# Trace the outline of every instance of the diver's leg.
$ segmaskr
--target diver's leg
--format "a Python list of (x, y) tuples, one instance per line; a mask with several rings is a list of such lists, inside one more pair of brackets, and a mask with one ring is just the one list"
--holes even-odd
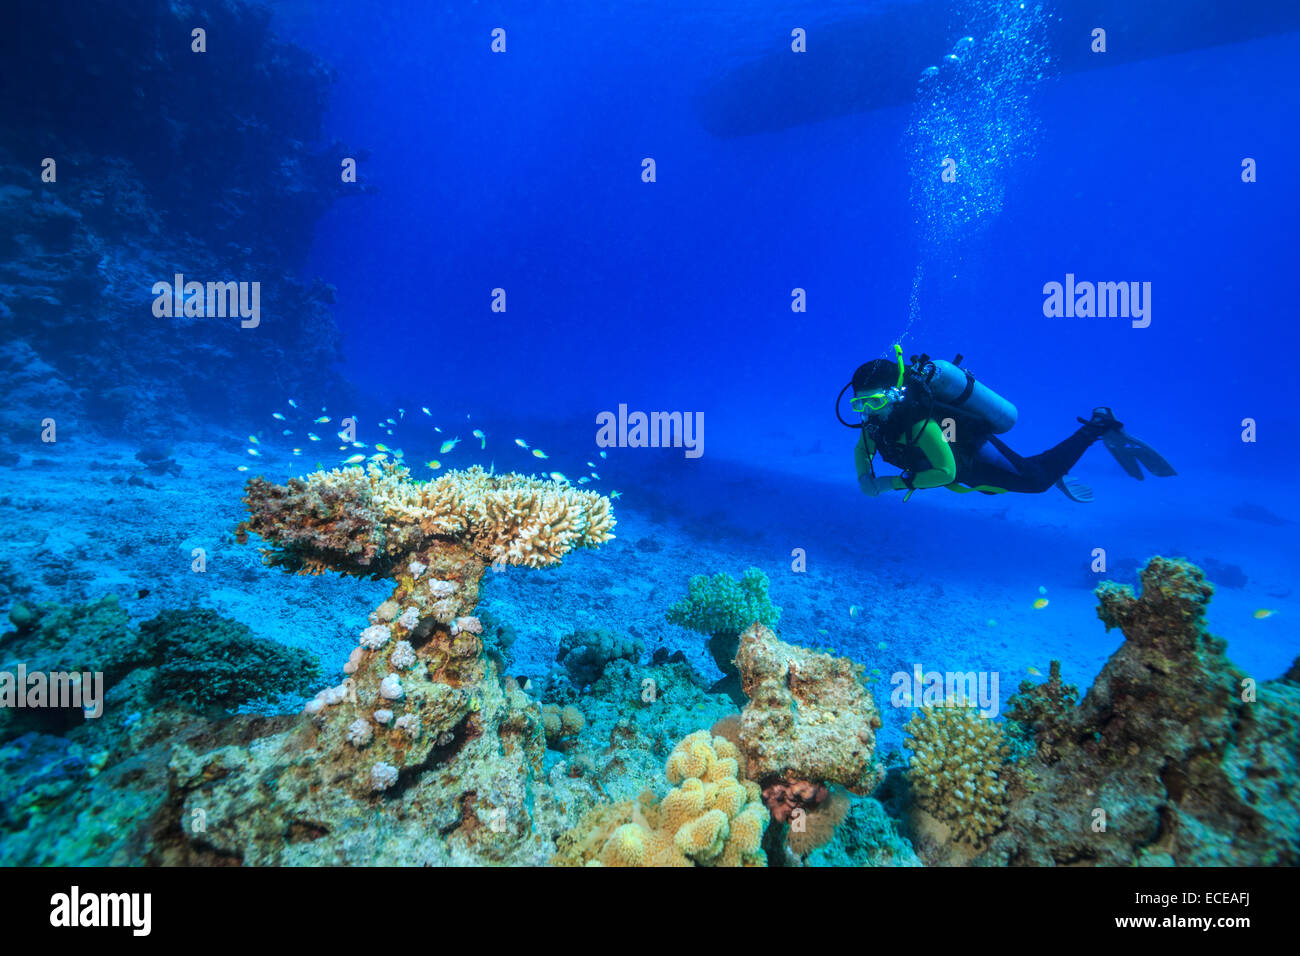
[[(1021, 473), (1034, 492), (1045, 491), (1068, 473), (1092, 444), (1103, 434), (1095, 425), (1085, 424), (1064, 440), (1045, 452), (1021, 460), (1017, 463)], [(989, 440), (1001, 445), (999, 440), (994, 437)]]

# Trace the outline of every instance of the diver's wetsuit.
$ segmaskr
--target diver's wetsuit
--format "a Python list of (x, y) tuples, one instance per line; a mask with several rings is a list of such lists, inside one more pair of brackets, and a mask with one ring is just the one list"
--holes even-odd
[[(942, 429), (933, 419), (925, 419), (906, 430), (912, 439), (909, 451), (916, 464), (910, 471), (911, 483), (896, 475), (893, 482), (895, 489), (944, 487), (962, 494), (974, 490), (989, 494), (1006, 492), (1041, 493), (1050, 488), (1069, 471), (1103, 431), (1092, 425), (1084, 425), (1063, 441), (1043, 453), (1027, 458), (1019, 456), (995, 435), (981, 436), (965, 448), (961, 442), (950, 445), (943, 437)], [(877, 448), (864, 429), (854, 452), (859, 480), (874, 474), (872, 462)]]

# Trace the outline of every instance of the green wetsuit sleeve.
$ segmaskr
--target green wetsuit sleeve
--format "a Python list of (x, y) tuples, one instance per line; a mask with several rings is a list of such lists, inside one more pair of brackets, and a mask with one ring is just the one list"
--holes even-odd
[(859, 441), (856, 445), (854, 450), (856, 471), (860, 485), (863, 478), (869, 478), (874, 477), (873, 460), (875, 452), (874, 443), (870, 441), (864, 430), (860, 435)]
[[(936, 488), (952, 484), (956, 477), (956, 464), (949, 444), (944, 439), (942, 430), (934, 420), (928, 420), (923, 423), (918, 423), (913, 430), (912, 434), (915, 444), (925, 456), (930, 467), (915, 474), (912, 480), (912, 487), (918, 489)], [(904, 489), (908, 486), (899, 477), (895, 477), (893, 483), (895, 489)]]

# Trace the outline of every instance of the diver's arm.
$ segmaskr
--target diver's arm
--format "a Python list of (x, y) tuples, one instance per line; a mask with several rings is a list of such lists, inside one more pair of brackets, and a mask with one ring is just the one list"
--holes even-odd
[(910, 482), (903, 476), (892, 476), (892, 486), (895, 490), (936, 488), (952, 484), (956, 477), (956, 465), (951, 448), (943, 436), (942, 428), (931, 419), (914, 427), (912, 434), (915, 444), (925, 456), (930, 467), (910, 476)]
[(860, 435), (860, 439), (854, 449), (856, 470), (860, 489), (866, 494), (874, 497), (880, 493), (874, 485), (875, 479), (873, 461), (875, 450), (874, 445), (863, 430)]

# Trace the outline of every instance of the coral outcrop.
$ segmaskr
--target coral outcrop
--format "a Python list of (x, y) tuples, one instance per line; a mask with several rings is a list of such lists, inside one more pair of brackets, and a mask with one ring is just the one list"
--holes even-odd
[(739, 740), (750, 776), (765, 786), (778, 778), (787, 782), (836, 783), (857, 794), (869, 793), (880, 780), (881, 772), (874, 760), (875, 732), (882, 724), (873, 698), (865, 682), (862, 664), (783, 642), (760, 623), (748, 629), (740, 639), (736, 662), (748, 702), (741, 714)]
[(1040, 684), (1022, 680), (1017, 693), (1007, 703), (1006, 718), (1013, 723), (1020, 733), (1033, 741), (1039, 756), (1048, 763), (1053, 762), (1063, 726), (1078, 701), (1078, 687), (1063, 682), (1060, 672), (1060, 661), (1051, 660), (1048, 680)]
[(642, 642), (605, 628), (579, 630), (562, 637), (555, 661), (564, 668), (576, 688), (585, 688), (599, 679), (610, 661), (624, 659), (636, 662), (644, 650)]
[[(249, 518), (238, 529), (242, 540), (252, 531), (265, 538), (267, 563), (298, 573), (340, 572), (395, 578), (394, 592), (371, 615), (345, 668), (346, 678), (307, 704), (306, 714), (287, 731), (205, 753), (182, 747), (173, 756), (174, 804), (182, 820), (201, 810), (206, 829), (161, 850), (168, 860), (181, 862), (200, 852), (216, 852), (249, 863), (539, 863), (550, 855), (552, 844), (535, 822), (531, 787), (541, 776), (545, 746), (544, 715), (486, 649), (475, 610), (486, 563), (551, 566), (573, 547), (595, 547), (610, 537), (614, 521), (607, 499), (560, 484), (469, 469), (426, 484), (410, 481), (405, 468), (390, 466), (312, 474), (281, 487), (256, 478), (245, 489)], [(356, 839), (357, 821), (366, 821), (367, 839)]]
[(769, 581), (766, 575), (758, 568), (748, 568), (739, 581), (724, 572), (711, 576), (697, 575), (690, 578), (687, 596), (672, 605), (666, 615), (667, 621), (709, 635), (708, 648), (723, 676), (712, 688), (714, 692), (729, 694), (738, 705), (745, 704), (735, 660), (741, 633), (754, 624), (775, 625), (782, 609), (772, 604), (768, 593)]
[(907, 776), (919, 805), (935, 817), (950, 826), (955, 839), (978, 845), (999, 828), (1006, 812), (1007, 786), (1003, 772), (1007, 754), (1001, 723), (981, 716), (977, 708), (960, 705), (940, 705), (922, 708), (905, 726), (910, 737), (903, 745), (913, 752)]
[(675, 786), (657, 803), (650, 794), (638, 800), (599, 806), (587, 813), (578, 825), (560, 838), (555, 863), (563, 865), (645, 866), (763, 866), (766, 861), (761, 845), (769, 814), (761, 802), (759, 786), (743, 776), (743, 757), (733, 743), (700, 730), (686, 737), (674, 748), (665, 765), (665, 778)]
[(1142, 570), (1140, 596), (1129, 587), (1107, 583), (1098, 588), (1098, 615), (1108, 629), (1119, 627), (1127, 638), (1101, 671), (1081, 703), (1061, 721), (1052, 764), (1032, 755), (1016, 767), (1025, 789), (1011, 806), (1002, 830), (976, 861), (994, 865), (1134, 864), (1221, 865), (1297, 865), (1300, 856), (1300, 688), (1288, 682), (1250, 679), (1227, 661), (1224, 642), (1207, 631), (1204, 614), (1213, 590), (1200, 570), (1187, 562), (1156, 557)]

